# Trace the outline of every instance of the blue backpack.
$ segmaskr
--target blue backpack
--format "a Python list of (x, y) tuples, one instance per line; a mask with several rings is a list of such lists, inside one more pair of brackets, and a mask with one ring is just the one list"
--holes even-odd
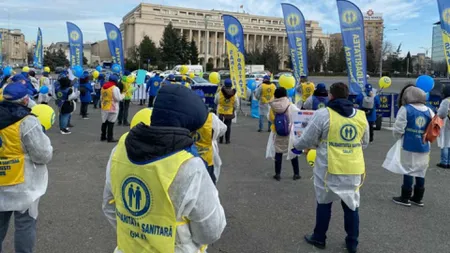
[(286, 110), (282, 113), (276, 113), (275, 115), (274, 124), (277, 135), (282, 136), (288, 136), (290, 133), (290, 123), (289, 116), (286, 112), (288, 111), (289, 107), (289, 105)]

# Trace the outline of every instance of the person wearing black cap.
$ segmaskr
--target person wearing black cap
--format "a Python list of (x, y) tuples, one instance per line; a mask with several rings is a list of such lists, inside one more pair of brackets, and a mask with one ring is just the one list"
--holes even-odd
[[(230, 144), (231, 132), (231, 127), (232, 121), (235, 117), (236, 110), (239, 108), (239, 100), (237, 94), (236, 96), (236, 91), (233, 87), (231, 79), (226, 79), (224, 83), (224, 87), (216, 94), (215, 99), (215, 103), (217, 106), (217, 112), (219, 116), (220, 120), (224, 122), (227, 127), (227, 131), (225, 135), (226, 144)], [(220, 137), (220, 143), (223, 143), (223, 137)]]
[(75, 104), (74, 100), (78, 98), (79, 94), (79, 91), (75, 92), (71, 86), (71, 82), (68, 77), (64, 77), (59, 79), (59, 86), (57, 90), (57, 104), (59, 108), (59, 116), (60, 130), (63, 135), (71, 134), (71, 131), (69, 130), (70, 124), (71, 113), (75, 110)]
[(101, 93), (101, 113), (102, 117), (101, 136), (101, 141), (107, 141), (112, 143), (117, 142), (113, 137), (113, 131), (114, 125), (118, 117), (119, 107), (119, 102), (123, 100), (125, 96), (121, 92), (117, 85), (119, 81), (119, 77), (115, 74), (109, 75), (109, 81), (102, 86)]
[(19, 82), (15, 82), (7, 85), (3, 91), (4, 101), (0, 102), (0, 153), (2, 168), (2, 173), (0, 183), (0, 248), (6, 236), (11, 217), (14, 216), (15, 231), (14, 238), (15, 252), (33, 252), (33, 248), (36, 241), (36, 221), (38, 214), (39, 199), (46, 193), (48, 182), (48, 175), (47, 164), (52, 160), (53, 150), (50, 140), (44, 132), (42, 126), (37, 117), (31, 114), (31, 110), (27, 107), (30, 100), (26, 86)]
[[(161, 88), (155, 101), (150, 126), (140, 123), (121, 137), (119, 143), (112, 151), (106, 170), (106, 182), (103, 197), (103, 210), (109, 222), (116, 228), (118, 246), (115, 252), (147, 252), (150, 248), (157, 252), (173, 252), (177, 253), (192, 252), (203, 252), (207, 245), (217, 241), (220, 237), (226, 225), (226, 220), (223, 208), (218, 197), (218, 192), (208, 173), (204, 162), (195, 152), (193, 134), (204, 125), (208, 117), (208, 111), (201, 98), (189, 89), (180, 85), (166, 85)], [(137, 219), (144, 226), (148, 224), (156, 224), (165, 231), (163, 236), (154, 236), (142, 233), (147, 239), (138, 241), (129, 234), (137, 230), (128, 221)], [(130, 217), (130, 219), (121, 219), (117, 217)]]

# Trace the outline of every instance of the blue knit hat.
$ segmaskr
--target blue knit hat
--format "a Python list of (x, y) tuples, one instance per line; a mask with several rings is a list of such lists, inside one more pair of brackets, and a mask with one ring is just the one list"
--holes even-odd
[(267, 81), (265, 80), (270, 81), (270, 76), (266, 75), (262, 78), (264, 79), (262, 80)]
[(230, 80), (229, 78), (225, 80), (224, 83), (224, 87), (231, 88), (232, 87), (232, 83), (231, 78)]
[(319, 83), (316, 85), (316, 89), (326, 89), (326, 85), (323, 83)]
[(115, 82), (117, 84), (119, 80), (119, 77), (117, 75), (113, 74), (112, 73), (109, 77), (109, 81), (111, 82)]
[(14, 82), (18, 82), (21, 81), (26, 80), (26, 77), (22, 74), (24, 73), (19, 73), (21, 74), (17, 74), (12, 77), (12, 81)]
[(14, 82), (6, 86), (3, 90), (3, 96), (4, 100), (8, 101), (12, 101), (20, 99), (28, 95), (28, 91), (26, 87), (22, 83), (18, 82)]

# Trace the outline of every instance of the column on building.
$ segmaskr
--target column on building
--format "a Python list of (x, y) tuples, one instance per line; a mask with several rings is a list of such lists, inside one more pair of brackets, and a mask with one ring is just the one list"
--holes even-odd
[(215, 31), (214, 36), (215, 36), (214, 41), (214, 53), (213, 51), (214, 58), (213, 56), (214, 60), (214, 64), (215, 68), (216, 68), (220, 67), (217, 64), (217, 57), (219, 56), (218, 49), (218, 33), (219, 32)]
[(262, 51), (264, 48), (264, 36), (262, 33), (261, 38), (261, 46), (260, 50)]
[(250, 51), (249, 48), (249, 35), (247, 32), (246, 37), (246, 41), (245, 48), (248, 50), (246, 51)]
[[(198, 40), (197, 45), (199, 52), (199, 54), (202, 54), (203, 53), (201, 49), (202, 49), (201, 36), (201, 30), (197, 30), (198, 34)], [(206, 71), (205, 69), (204, 71)]]
[(192, 29), (189, 29), (189, 41), (190, 43), (193, 39), (193, 34)]

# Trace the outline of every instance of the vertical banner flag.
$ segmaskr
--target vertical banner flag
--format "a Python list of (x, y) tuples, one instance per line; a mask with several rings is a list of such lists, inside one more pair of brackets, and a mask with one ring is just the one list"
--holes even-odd
[(106, 32), (109, 47), (111, 55), (113, 59), (113, 63), (120, 64), (121, 68), (123, 74), (124, 66), (124, 58), (122, 40), (122, 35), (119, 29), (114, 24), (105, 22), (104, 24)]
[(446, 0), (438, 0), (439, 14), (440, 12), (441, 27), (443, 39), (444, 48), (444, 52), (446, 57), (448, 74), (450, 74), (450, 1)]
[(346, 0), (337, 0), (338, 11), (339, 15), (342, 35), (348, 71), (349, 85), (350, 94), (358, 94), (363, 93), (364, 87), (367, 82), (367, 64), (364, 25), (364, 18), (359, 8), (354, 4)]
[(38, 28), (38, 33), (36, 43), (33, 60), (33, 66), (38, 69), (42, 69), (43, 67), (43, 48), (42, 33), (40, 28)]
[(238, 19), (233, 16), (229, 15), (223, 15), (224, 27), (225, 27), (226, 49), (228, 53), (229, 64), (230, 68), (230, 77), (237, 91), (237, 95), (242, 98), (246, 98), (247, 89), (246, 80), (246, 76), (244, 51), (244, 33), (243, 28), (241, 24)]
[(78, 66), (83, 66), (83, 35), (81, 31), (78, 26), (70, 22), (67, 22), (67, 26), (69, 39), (70, 63), (71, 67)]
[(308, 76), (307, 41), (306, 34), (306, 30), (305, 19), (302, 13), (298, 8), (291, 4), (283, 3), (281, 4), (284, 17), (284, 21), (289, 45), (292, 64), (293, 73), (297, 83), (300, 83), (300, 76)]

